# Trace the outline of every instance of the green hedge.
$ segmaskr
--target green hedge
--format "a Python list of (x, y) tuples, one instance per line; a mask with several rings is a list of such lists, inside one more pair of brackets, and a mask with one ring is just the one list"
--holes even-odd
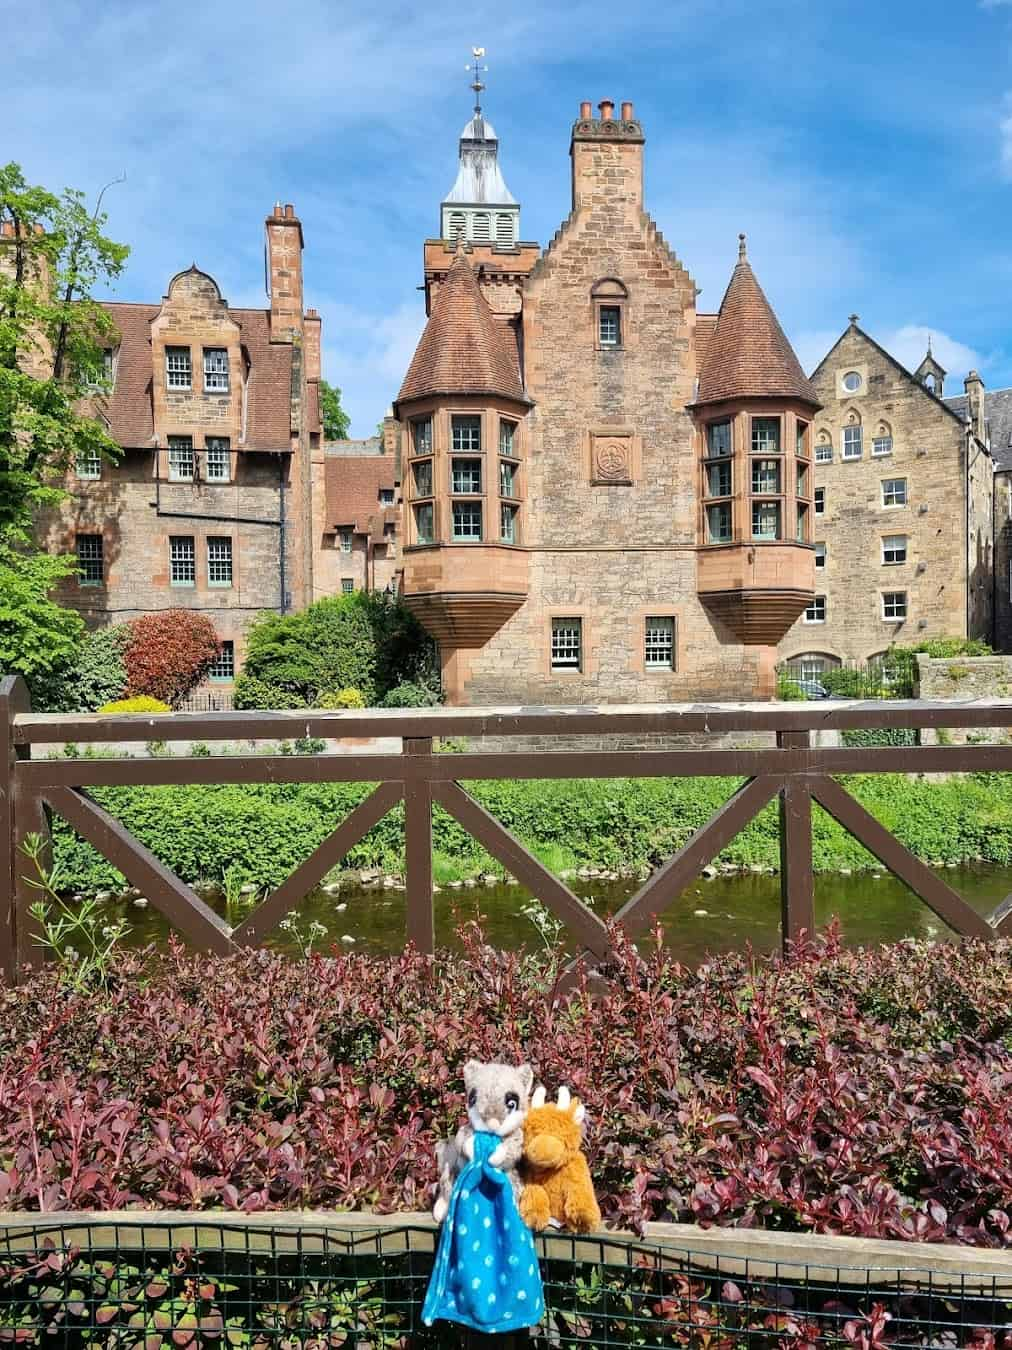
[[(230, 868), (239, 868), (258, 884), (274, 886), (286, 877), (370, 789), (356, 784), (285, 784), (277, 785), (98, 789), (93, 795), (184, 880), (219, 879)], [(737, 779), (699, 779), (476, 783), (470, 789), (495, 817), (532, 847), (599, 867), (655, 863), (673, 853), (733, 792)], [(945, 781), (912, 780), (899, 775), (864, 775), (847, 779), (848, 787), (886, 827), (923, 858), (954, 862), (977, 857), (1001, 864), (1012, 862), (1012, 783), (1003, 775), (979, 775)], [(85, 890), (118, 884), (118, 873), (58, 819), (54, 822), (56, 855), (66, 887)], [(833, 820), (816, 807), (813, 830), (814, 865), (819, 872), (872, 866), (872, 857)], [(729, 845), (720, 858), (738, 865), (779, 866), (778, 811), (773, 802)], [(347, 866), (400, 870), (403, 862), (403, 810), (397, 807), (348, 854)], [(434, 816), (434, 849), (466, 871), (488, 870), (492, 860), (456, 822), (437, 807)]]

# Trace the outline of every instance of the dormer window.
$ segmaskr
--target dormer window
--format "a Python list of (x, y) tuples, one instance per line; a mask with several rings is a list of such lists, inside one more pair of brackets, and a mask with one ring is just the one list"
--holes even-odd
[(227, 350), (222, 348), (203, 348), (204, 388), (205, 392), (229, 392), (229, 366)]
[(166, 348), (166, 381), (168, 389), (189, 390), (192, 382), (191, 359), (190, 349), (186, 347), (171, 346)]
[(379, 503), (386, 506), (392, 506), (394, 503), (394, 488), (379, 488)]

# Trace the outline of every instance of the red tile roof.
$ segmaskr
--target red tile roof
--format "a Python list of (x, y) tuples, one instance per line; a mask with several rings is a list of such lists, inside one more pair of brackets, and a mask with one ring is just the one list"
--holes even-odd
[[(291, 444), (291, 406), (292, 344), (270, 342), (269, 312), (262, 310), (230, 309), (229, 314), (240, 326), (242, 343), (249, 357), (246, 436), (241, 447), (247, 450), (288, 450)], [(148, 448), (154, 444), (152, 381), (151, 323), (161, 311), (158, 305), (110, 302), (103, 304), (121, 334), (115, 384), (104, 409), (112, 437), (124, 448)], [(314, 409), (310, 395), (307, 426), (313, 428)]]
[(370, 456), (338, 456), (328, 455), (325, 460), (325, 482), (326, 524), (333, 528), (350, 528), (356, 533), (383, 536), (383, 524), (389, 522), (396, 523), (400, 516), (396, 508), (384, 507), (380, 502), (380, 489), (396, 490), (394, 457), (390, 455)]
[(706, 346), (706, 357), (700, 362), (697, 404), (738, 398), (759, 397), (795, 398), (819, 406), (819, 401), (755, 276), (746, 257), (743, 238), (738, 261), (721, 305), (714, 331)]
[(697, 313), (695, 331), (696, 365), (697, 371), (701, 370), (705, 363), (713, 333), (715, 329), (718, 315)]
[(499, 395), (527, 402), (520, 375), (516, 341), (512, 332), (494, 316), (485, 299), (465, 253), (459, 252), (435, 298), (431, 314), (417, 347), (398, 397), (398, 402), (435, 395), (468, 393)]

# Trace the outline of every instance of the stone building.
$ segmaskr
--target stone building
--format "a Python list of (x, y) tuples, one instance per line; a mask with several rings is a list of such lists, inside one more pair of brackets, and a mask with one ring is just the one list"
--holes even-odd
[(399, 458), (396, 452), (396, 430), (392, 422), (384, 426), (384, 435), (366, 439), (324, 442), (320, 474), (314, 471), (314, 534), (318, 541), (314, 579), (314, 599), (364, 589), (394, 592), (397, 587), (401, 509)]
[(49, 550), (77, 554), (81, 575), (65, 584), (59, 600), (77, 609), (93, 628), (174, 607), (201, 610), (212, 622), (223, 646), (210, 683), (228, 689), (240, 662), (249, 621), (264, 610), (285, 612), (303, 607), (313, 596), (312, 461), (321, 440), (318, 393), (322, 324), (315, 310), (303, 310), (302, 228), (292, 206), (277, 206), (265, 222), (270, 308), (231, 308), (212, 277), (193, 266), (172, 278), (160, 303), (110, 303), (105, 306), (118, 331), (118, 342), (106, 352), (106, 381), (94, 398), (95, 411), (123, 450), (119, 463), (79, 462), (66, 485), (71, 495), (41, 523), (43, 539)]
[(961, 399), (944, 399), (945, 372), (929, 350), (916, 372), (909, 372), (860, 328), (855, 317), (810, 378), (821, 408), (814, 421), (814, 493), (815, 597), (781, 642), (780, 657), (796, 676), (814, 679), (829, 666), (874, 660), (892, 644), (946, 636), (993, 638), (993, 465), (983, 410), (983, 385), (972, 371)]
[[(473, 185), (442, 204), (440, 237), (423, 245), (428, 322), (393, 409), (401, 425), (406, 511), (403, 563), (404, 598), (440, 644), (446, 697), (454, 703), (583, 703), (743, 697), (773, 693), (776, 645), (814, 596), (812, 427), (819, 403), (749, 265), (743, 242), (719, 315), (697, 313), (695, 283), (645, 210), (643, 195), (644, 134), (631, 105), (603, 101), (595, 118), (585, 103), (571, 132), (572, 210), (546, 251), (519, 241), (518, 206), (508, 233), (476, 221), (514, 204), (497, 167), (498, 140), (478, 107), (461, 138), (459, 180)], [(470, 158), (480, 154), (497, 173), (469, 171)]]

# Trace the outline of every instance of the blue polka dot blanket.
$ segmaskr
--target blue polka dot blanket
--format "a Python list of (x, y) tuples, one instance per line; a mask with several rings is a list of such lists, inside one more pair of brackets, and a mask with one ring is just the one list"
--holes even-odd
[(542, 1317), (544, 1305), (540, 1271), (531, 1233), (521, 1218), (508, 1175), (487, 1161), (502, 1140), (490, 1131), (474, 1133), (474, 1157), (457, 1176), (439, 1238), (434, 1267), (421, 1314), (426, 1327), (438, 1319), (456, 1322), (485, 1333), (511, 1332), (535, 1325)]

